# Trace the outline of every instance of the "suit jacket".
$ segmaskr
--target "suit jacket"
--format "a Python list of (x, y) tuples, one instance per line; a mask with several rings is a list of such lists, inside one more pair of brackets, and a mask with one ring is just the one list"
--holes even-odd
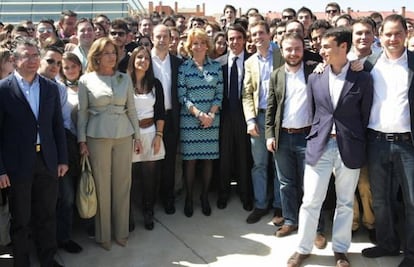
[(62, 116), (59, 91), (57, 84), (43, 77), (39, 76), (39, 84), (40, 88), (39, 99), (39, 109), (38, 120), (34, 115), (28, 102), (22, 92), (14, 75), (13, 74), (0, 81), (0, 174), (8, 174), (12, 183), (18, 181), (25, 181), (33, 175), (32, 171), (35, 164), (36, 156), (35, 146), (37, 142), (37, 133), (39, 133), (41, 145), (41, 152), (48, 170), (52, 175), (57, 177), (57, 164), (68, 164), (68, 160), (65, 133)]
[(366, 133), (373, 97), (373, 84), (372, 79), (369, 73), (363, 71), (357, 72), (348, 69), (344, 84), (338, 102), (337, 106), (334, 110), (329, 90), (329, 71), (327, 66), (322, 74), (311, 74), (308, 81), (309, 99), (314, 110), (314, 117), (310, 133), (307, 137), (306, 158), (306, 162), (311, 165), (315, 165), (322, 155), (330, 137), (333, 124), (335, 122), (336, 130), (336, 138), (339, 150), (342, 160), (347, 167), (353, 169), (362, 167), (366, 159)]
[(178, 73), (179, 67), (183, 62), (183, 60), (171, 54), (170, 53), (171, 71), (171, 88), (172, 108), (172, 112), (174, 128), (174, 132), (179, 135), (179, 131), (180, 111), (181, 107), (178, 98)]
[[(266, 130), (265, 134), (266, 138), (275, 138), (276, 151), (278, 147), (279, 138), (282, 127), (281, 127), (283, 118), (284, 110), (284, 105), (286, 90), (286, 77), (285, 64), (280, 67), (272, 72), (270, 80), (269, 91), (268, 103), (267, 107), (266, 114), (265, 126)], [(304, 64), (304, 69), (303, 69), (306, 82), (308, 81), (308, 77), (312, 72), (315, 66), (311, 65)]]
[(86, 142), (86, 137), (101, 138), (121, 138), (133, 135), (135, 139), (139, 139), (140, 135), (137, 116), (133, 94), (134, 94), (131, 78), (127, 75), (118, 71), (113, 76), (98, 76), (96, 72), (85, 73), (79, 80), (79, 90), (78, 94), (79, 102), (78, 119), (77, 123), (78, 129), (78, 142)]
[[(259, 105), (259, 94), (260, 76), (259, 63), (257, 53), (249, 57), (245, 62), (245, 70), (243, 86), (242, 95), (242, 104), (246, 122), (257, 117)], [(283, 58), (281, 55), (279, 48), (273, 48), (273, 70), (281, 66), (284, 62)]]
[[(228, 61), (229, 53), (226, 53), (226, 54), (216, 59), (216, 61), (217, 61), (221, 64), (223, 73), (223, 96), (222, 107), (222, 111), (228, 110), (229, 108), (229, 75), (228, 70), (229, 66), (228, 65)], [(244, 62), (252, 55), (246, 52), (248, 51), (244, 51), (244, 58), (243, 60)], [(241, 81), (241, 85), (240, 98), (242, 95), (244, 75), (244, 74), (243, 72), (243, 77)]]

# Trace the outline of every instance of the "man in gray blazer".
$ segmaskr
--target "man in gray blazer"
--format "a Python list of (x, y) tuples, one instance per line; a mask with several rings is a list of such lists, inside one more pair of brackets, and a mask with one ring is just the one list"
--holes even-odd
[(354, 193), (357, 185), (360, 169), (366, 161), (366, 128), (368, 124), (373, 94), (372, 76), (365, 72), (355, 72), (349, 69), (349, 63), (346, 56), (351, 46), (352, 33), (344, 28), (335, 28), (327, 31), (322, 38), (322, 46), (320, 53), (327, 64), (325, 71), (320, 74), (309, 75), (308, 88), (314, 116), (310, 133), (307, 137), (306, 162), (304, 177), (304, 196), (299, 215), (299, 244), (294, 254), (289, 258), (287, 266), (292, 267), (300, 266), (303, 260), (309, 256), (312, 250), (314, 240), (321, 207), (326, 194), (332, 171), (335, 170), (335, 186), (337, 194), (337, 203), (333, 225), (332, 246), (337, 267), (349, 267), (349, 261), (345, 254), (349, 248), (351, 241), (351, 231), (353, 215), (353, 207)]

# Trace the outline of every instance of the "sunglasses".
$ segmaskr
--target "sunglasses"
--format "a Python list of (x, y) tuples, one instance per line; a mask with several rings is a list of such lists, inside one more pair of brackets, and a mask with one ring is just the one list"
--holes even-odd
[(111, 31), (110, 34), (112, 36), (117, 36), (122, 37), (126, 35), (126, 33), (122, 31)]
[(55, 59), (49, 58), (50, 59), (45, 59), (49, 66), (50, 65), (54, 65), (57, 64), (55, 65), (60, 66), (62, 65), (62, 61), (56, 61)]
[(281, 17), (284, 19), (288, 19), (289, 20), (294, 18), (294, 16), (290, 15), (286, 15)]
[(333, 14), (338, 12), (338, 10), (334, 9), (330, 10), (326, 10), (326, 13)]
[(47, 32), (48, 33), (52, 33), (53, 31), (53, 29), (51, 28), (39, 28), (36, 30), (40, 33), (43, 33)]

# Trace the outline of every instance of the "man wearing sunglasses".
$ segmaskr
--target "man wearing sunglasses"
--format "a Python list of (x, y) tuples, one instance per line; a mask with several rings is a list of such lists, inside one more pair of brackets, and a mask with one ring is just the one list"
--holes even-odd
[(38, 24), (36, 31), (36, 39), (38, 40), (39, 44), (38, 44), (40, 48), (44, 48), (53, 44), (58, 40), (55, 27), (52, 20), (40, 20)]
[[(74, 185), (78, 175), (74, 171), (71, 167), (71, 171), (66, 173), (63, 179), (59, 180), (58, 200), (56, 212), (57, 216), (57, 241), (58, 247), (69, 253), (78, 253), (82, 251), (82, 247), (69, 238), (71, 238), (73, 215), (73, 210), (75, 191)], [(38, 70), (38, 74), (57, 83), (59, 91), (64, 127), (67, 132), (70, 131), (71, 121), (71, 109), (68, 104), (67, 99), (67, 91), (64, 85), (56, 82), (56, 78), (59, 74), (62, 63), (62, 56), (63, 52), (58, 48), (52, 46), (41, 51), (41, 56), (40, 65)]]
[(341, 11), (339, 4), (335, 2), (331, 2), (327, 4), (325, 9), (326, 17), (326, 18), (332, 26), (334, 26), (333, 19), (336, 15), (340, 15)]
[(111, 26), (109, 32), (109, 37), (114, 43), (117, 47), (119, 51), (118, 64), (118, 70), (124, 73), (126, 73), (127, 65), (128, 67), (129, 56), (125, 49), (125, 45), (127, 44), (127, 35), (129, 31), (127, 23), (123, 20), (121, 19), (116, 19), (111, 22)]

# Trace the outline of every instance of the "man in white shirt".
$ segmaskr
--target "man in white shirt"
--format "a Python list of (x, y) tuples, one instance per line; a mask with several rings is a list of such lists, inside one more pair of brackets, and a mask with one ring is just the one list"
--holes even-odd
[(400, 239), (397, 233), (395, 198), (398, 184), (401, 188), (405, 211), (404, 258), (398, 267), (410, 267), (414, 266), (414, 167), (413, 129), (414, 125), (413, 95), (414, 85), (413, 75), (414, 71), (414, 54), (404, 48), (404, 43), (407, 33), (406, 21), (401, 15), (394, 14), (385, 18), (380, 32), (380, 36), (383, 52), (373, 67), (371, 73), (374, 83), (374, 96), (370, 120), (368, 126), (368, 168), (370, 175), (371, 189), (373, 196), (373, 206), (376, 219), (377, 246), (365, 249), (361, 253), (366, 257), (372, 258), (384, 256), (396, 256), (400, 254)]
[(313, 109), (313, 120), (310, 132), (307, 137), (306, 158), (306, 164), (304, 174), (304, 191), (303, 202), (299, 214), (299, 228), (298, 232), (299, 244), (295, 252), (288, 260), (287, 267), (297, 267), (310, 255), (315, 237), (322, 204), (325, 198), (332, 171), (335, 170), (335, 187), (337, 195), (337, 200), (332, 235), (332, 246), (337, 267), (350, 267), (349, 261), (346, 256), (352, 239), (351, 231), (353, 215), (352, 209), (355, 189), (357, 185), (360, 169), (365, 162), (366, 132), (372, 101), (373, 90), (371, 76), (366, 72), (355, 72), (351, 70), (346, 56), (350, 49), (352, 34), (344, 28), (334, 28), (327, 31), (322, 38), (320, 53), (327, 65), (325, 71), (320, 74), (313, 74), (309, 76), (308, 85), (310, 105)]

